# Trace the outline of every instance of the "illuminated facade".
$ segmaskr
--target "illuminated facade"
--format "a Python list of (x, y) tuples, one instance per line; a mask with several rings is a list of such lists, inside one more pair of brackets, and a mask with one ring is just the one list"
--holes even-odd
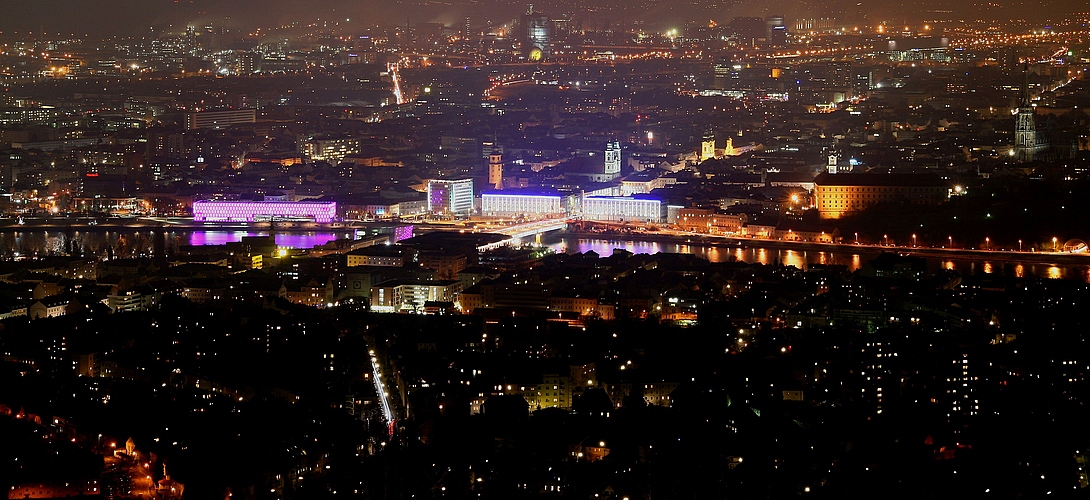
[(459, 179), (457, 180), (432, 180), (428, 182), (427, 189), (428, 212), (433, 214), (454, 215), (470, 215), (474, 209), (473, 179)]
[(462, 283), (456, 280), (433, 280), (429, 281), (413, 280), (390, 280), (371, 286), (371, 311), (376, 312), (411, 312), (422, 313), (426, 302), (454, 302), (458, 300), (458, 295), (461, 291)]
[(502, 155), (497, 153), (489, 154), (489, 175), (488, 184), (496, 189), (503, 189), (503, 166)]
[(666, 204), (659, 200), (655, 199), (631, 197), (585, 197), (583, 201), (583, 218), (588, 220), (627, 222), (664, 222), (666, 215)]
[(482, 215), (497, 216), (532, 215), (549, 215), (570, 213), (574, 209), (576, 196), (572, 195), (519, 193), (509, 192), (486, 193), (482, 194), (482, 202), (481, 209)]
[(677, 224), (678, 228), (684, 231), (718, 234), (725, 234), (741, 232), (743, 225), (748, 221), (748, 216), (744, 214), (722, 214), (709, 209), (691, 207), (679, 210)]
[(951, 58), (947, 50), (949, 46), (949, 39), (944, 37), (919, 37), (913, 38), (892, 39), (888, 41), (888, 54), (891, 61), (899, 62), (914, 61), (928, 61), (949, 62)]
[(621, 147), (619, 141), (611, 141), (606, 145), (605, 156), (604, 173), (611, 180), (619, 176), (621, 168)]
[(251, 222), (269, 220), (276, 218), (289, 218), (310, 219), (318, 223), (328, 223), (336, 219), (337, 207), (335, 202), (305, 201), (296, 202), (278, 201), (209, 201), (205, 200), (193, 202), (194, 222)]
[(219, 110), (189, 113), (186, 115), (185, 126), (186, 130), (205, 129), (209, 128), (214, 129), (218, 129), (227, 128), (234, 125), (245, 124), (251, 124), (256, 122), (256, 110), (252, 109), (239, 109), (237, 110)]
[(836, 219), (857, 213), (879, 203), (906, 202), (917, 204), (941, 204), (949, 198), (949, 187), (940, 177), (929, 174), (834, 174), (824, 173), (817, 176), (814, 181), (814, 195), (816, 207), (822, 219)]
[(343, 161), (347, 156), (361, 153), (361, 142), (359, 138), (336, 138), (334, 139), (316, 139), (306, 142), (303, 146), (303, 155), (308, 159), (312, 161), (325, 161), (333, 163)]
[(711, 129), (705, 132), (701, 145), (700, 160), (703, 161), (711, 159), (715, 157), (715, 147), (714, 149), (715, 141), (714, 133)]
[(524, 33), (523, 41), (525, 57), (532, 62), (537, 62), (551, 57), (551, 23), (548, 16), (533, 12), (531, 5), (527, 13), (522, 17)]

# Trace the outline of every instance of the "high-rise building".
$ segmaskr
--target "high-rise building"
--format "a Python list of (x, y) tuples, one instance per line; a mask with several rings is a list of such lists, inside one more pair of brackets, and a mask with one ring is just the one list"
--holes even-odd
[(473, 212), (474, 204), (473, 179), (465, 179), (443, 180), (430, 180), (427, 186), (428, 206), (429, 213), (435, 214), (457, 216), (468, 216)]
[(546, 15), (535, 13), (531, 4), (522, 19), (523, 29), (523, 51), (526, 58), (534, 63), (551, 57), (551, 21)]
[(949, 406), (949, 416), (969, 417), (977, 415), (980, 409), (980, 403), (975, 390), (978, 383), (979, 377), (974, 374), (979, 368), (970, 371), (970, 357), (968, 353), (964, 353), (959, 357), (955, 357), (951, 361), (951, 369), (947, 372), (946, 401)]
[(464, 43), (462, 44), (468, 46), (470, 41), (471, 29), (471, 20), (469, 16), (465, 16), (465, 23), (463, 35)]
[(784, 17), (781, 15), (776, 15), (765, 18), (767, 29), (766, 39), (769, 46), (782, 46), (786, 45), (787, 38), (787, 34)]
[(729, 90), (735, 88), (734, 82), (739, 79), (739, 71), (742, 67), (736, 64), (729, 58), (720, 58), (715, 61), (713, 68), (714, 72), (714, 88), (721, 90)]

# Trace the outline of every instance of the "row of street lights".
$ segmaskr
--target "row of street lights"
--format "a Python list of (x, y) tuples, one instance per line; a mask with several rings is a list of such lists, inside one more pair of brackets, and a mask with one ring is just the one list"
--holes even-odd
[[(1052, 237), (1052, 252), (1059, 252), (1058, 241), (1058, 237)], [(990, 237), (985, 237), (984, 247), (981, 249), (986, 250), (991, 250)], [(917, 234), (911, 234), (912, 242), (912, 248), (918, 247), (918, 239)], [(888, 234), (883, 234), (883, 246), (890, 246)], [(948, 245), (944, 248), (954, 248), (952, 235), (947, 237)], [(856, 245), (860, 244), (859, 237), (859, 232), (854, 232), (854, 241)], [(1023, 239), (1018, 239), (1018, 251), (1023, 252)]]

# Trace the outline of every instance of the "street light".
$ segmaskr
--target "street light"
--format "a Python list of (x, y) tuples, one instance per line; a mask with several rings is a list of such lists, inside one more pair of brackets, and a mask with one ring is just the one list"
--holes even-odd
[(884, 245), (887, 246), (889, 245), (888, 240), (888, 236), (889, 235), (885, 234), (883, 236), (884, 241)]
[(1018, 241), (1019, 248), (1019, 252), (1023, 251), (1022, 250), (1022, 244), (1023, 242), (1020, 238)]
[(949, 244), (949, 248), (953, 248), (952, 236), (948, 236)]
[(859, 242), (859, 237), (858, 232), (856, 232), (854, 233), (855, 239), (855, 244), (858, 244)]
[(985, 241), (985, 248), (986, 250), (989, 249), (990, 242), (990, 238), (986, 236)]
[(1052, 239), (1053, 245), (1053, 250), (1054, 252), (1058, 251), (1058, 244), (1057, 246), (1058, 241), (1057, 237), (1053, 237)]
[(917, 235), (912, 233), (913, 247), (916, 247), (917, 245)]

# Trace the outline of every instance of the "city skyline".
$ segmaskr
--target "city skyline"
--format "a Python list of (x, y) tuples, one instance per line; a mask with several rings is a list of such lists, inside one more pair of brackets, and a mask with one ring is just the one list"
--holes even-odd
[(1080, 499), (1090, 488), (1090, 212), (1090, 12), (1076, 1), (894, 4), (866, 1), (755, 3), (736, 0), (539, 2), (325, 0), (309, 3), (191, 0), (74, 2), (7, 4), (0, 34), (0, 444), (0, 497), (188, 500), (483, 499), (816, 498)]
[[(467, 16), (482, 26), (487, 23), (503, 24), (512, 22), (532, 3), (538, 11), (555, 16), (595, 19), (616, 25), (639, 23), (653, 30), (680, 28), (689, 23), (711, 21), (725, 23), (738, 16), (761, 16), (790, 14), (793, 19), (830, 17), (857, 25), (920, 23), (928, 21), (1025, 20), (1030, 23), (1062, 22), (1065, 17), (1087, 11), (1078, 0), (1050, 0), (1032, 5), (1014, 0), (976, 4), (948, 4), (937, 0), (929, 3), (897, 4), (835, 0), (824, 2), (801, 0), (786, 4), (726, 1), (686, 5), (654, 1), (641, 5), (603, 1), (598, 5), (584, 4), (572, 5), (556, 2), (435, 3), (427, 2), (368, 0), (361, 2), (330, 0), (301, 4), (284, 0), (235, 0), (224, 2), (204, 0), (158, 0), (151, 2), (131, 0), (105, 0), (91, 3), (72, 0), (62, 0), (51, 4), (10, 2), (5, 7), (10, 14), (0, 24), (0, 30), (14, 32), (102, 37), (148, 36), (168, 32), (183, 32), (186, 26), (202, 27), (208, 24), (246, 34), (258, 28), (266, 30), (296, 24), (304, 26), (311, 25), (347, 34), (377, 25), (386, 26), (437, 22), (453, 27), (461, 25)], [(125, 17), (114, 16), (114, 12), (125, 12)]]

